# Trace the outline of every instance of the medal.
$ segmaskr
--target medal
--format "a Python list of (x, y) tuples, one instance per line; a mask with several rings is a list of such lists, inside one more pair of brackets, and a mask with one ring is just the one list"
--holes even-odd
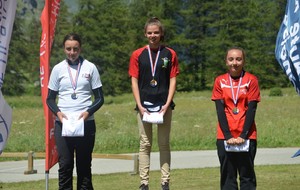
[(75, 92), (71, 94), (71, 98), (75, 100), (76, 98), (77, 100), (77, 96)]
[(236, 107), (235, 106), (232, 110), (233, 114), (238, 114), (239, 113), (239, 109)]
[(160, 45), (156, 56), (156, 58), (154, 64), (153, 63), (151, 52), (149, 44), (148, 46), (148, 51), (150, 62), (151, 70), (152, 74), (152, 78), (153, 78), (150, 82), (150, 86), (152, 87), (156, 87), (158, 83), (157, 82), (154, 78), (156, 70), (157, 63), (160, 53)]
[(153, 79), (150, 81), (150, 86), (155, 87), (157, 86), (157, 81)]
[(68, 70), (69, 76), (73, 90), (73, 93), (71, 94), (71, 98), (74, 100), (78, 98), (78, 97), (75, 92), (75, 91), (77, 87), (77, 83), (79, 74), (80, 72), (81, 64), (79, 61), (78, 66), (76, 72), (76, 73), (75, 79), (73, 79), (72, 74), (69, 63), (68, 66)]
[(230, 82), (230, 85), (232, 97), (234, 105), (234, 108), (232, 110), (233, 114), (235, 114), (235, 115), (239, 113), (239, 110), (237, 106), (238, 99), (238, 95), (240, 90), (241, 80), (242, 82), (243, 71), (240, 76), (239, 82), (237, 88), (236, 94), (234, 97), (234, 93), (232, 80), (231, 76), (228, 74)]

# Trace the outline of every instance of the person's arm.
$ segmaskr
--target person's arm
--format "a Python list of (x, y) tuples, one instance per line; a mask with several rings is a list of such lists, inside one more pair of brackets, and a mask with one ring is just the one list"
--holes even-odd
[(244, 125), (243, 130), (240, 136), (241, 138), (246, 139), (249, 131), (251, 127), (253, 124), (255, 117), (257, 105), (257, 101), (250, 101), (248, 104), (248, 110), (246, 112), (246, 116)]
[(85, 121), (87, 119), (103, 105), (104, 101), (103, 93), (102, 91), (102, 87), (97, 88), (92, 90), (94, 95), (94, 100), (92, 104), (88, 109), (88, 110), (85, 111), (80, 114), (78, 119), (84, 118), (82, 119)]
[(160, 112), (164, 112), (165, 113), (169, 107), (173, 99), (176, 89), (176, 77), (172, 77), (171, 79), (170, 77), (170, 82), (168, 95), (166, 103), (163, 106)]
[(217, 113), (218, 120), (222, 131), (226, 140), (228, 140), (232, 138), (233, 138), (233, 137), (229, 129), (228, 121), (226, 117), (225, 111), (225, 107), (223, 101), (224, 100), (218, 99), (220, 100), (215, 100), (215, 104)]
[(94, 100), (92, 104), (88, 109), (87, 111), (89, 114), (90, 115), (94, 114), (104, 103), (104, 98), (103, 94), (102, 87), (100, 87), (92, 90), (94, 95)]
[(57, 117), (57, 113), (60, 112), (60, 111), (55, 101), (56, 99), (56, 95), (57, 97), (58, 92), (50, 89), (48, 89), (48, 95), (46, 101), (48, 107)]
[(57, 97), (58, 92), (50, 89), (48, 89), (48, 95), (46, 101), (47, 104), (49, 109), (58, 117), (61, 122), (62, 122), (63, 118), (67, 119), (67, 117), (64, 113), (63, 114), (60, 110), (57, 105), (55, 101), (56, 99), (56, 95)]
[(131, 87), (133, 96), (136, 104), (141, 114), (144, 115), (145, 111), (147, 113), (149, 113), (146, 108), (144, 108), (141, 102), (140, 92), (139, 88), (138, 79), (134, 77), (131, 77)]

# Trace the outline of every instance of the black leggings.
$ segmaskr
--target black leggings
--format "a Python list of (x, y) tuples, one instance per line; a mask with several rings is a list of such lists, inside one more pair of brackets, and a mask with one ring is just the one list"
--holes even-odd
[(220, 181), (221, 190), (238, 190), (237, 175), (239, 173), (240, 185), (240, 190), (256, 190), (256, 178), (254, 168), (254, 160), (256, 153), (257, 148), (257, 144), (256, 140), (250, 140), (249, 152), (226, 152), (224, 145), (224, 140), (217, 140), (216, 146), (217, 145), (219, 161), (221, 166), (220, 167), (221, 178)]
[(95, 133), (96, 129), (94, 120), (84, 121), (84, 137), (62, 137), (62, 124), (59, 120), (55, 122), (55, 139), (59, 157), (58, 159), (59, 165), (59, 190), (73, 190), (73, 185), (72, 181), (73, 177), (74, 159), (74, 152), (76, 155), (76, 161), (77, 183), (77, 190), (93, 190), (91, 168), (92, 154), (94, 146), (95, 140)]

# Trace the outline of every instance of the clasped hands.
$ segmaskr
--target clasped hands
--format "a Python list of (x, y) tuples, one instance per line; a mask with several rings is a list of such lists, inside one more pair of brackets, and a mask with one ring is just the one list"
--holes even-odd
[(245, 141), (246, 140), (240, 137), (236, 138), (231, 138), (227, 140), (226, 141), (227, 144), (230, 145), (240, 145), (244, 143)]
[[(85, 111), (86, 112), (82, 112), (79, 116), (78, 120), (80, 120), (82, 117), (84, 121), (89, 117), (89, 112)], [(63, 120), (63, 118), (68, 120), (68, 118), (65, 114), (61, 112), (57, 112), (57, 115), (60, 121), (62, 122)]]
[[(150, 113), (147, 109), (142, 106), (140, 106), (138, 107), (141, 114), (142, 115), (144, 115), (144, 113), (150, 114)], [(164, 115), (166, 111), (167, 111), (168, 107), (166, 104), (162, 106), (160, 111), (159, 112), (159, 113), (163, 112)]]

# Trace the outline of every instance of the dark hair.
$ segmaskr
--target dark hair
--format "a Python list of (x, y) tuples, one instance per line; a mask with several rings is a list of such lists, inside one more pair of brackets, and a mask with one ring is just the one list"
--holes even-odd
[(161, 41), (165, 40), (164, 39), (165, 33), (165, 29), (161, 21), (156, 17), (151, 17), (150, 20), (149, 18), (145, 24), (144, 29), (144, 33), (146, 33), (147, 27), (150, 25), (155, 25), (159, 26), (159, 28), (162, 34), (161, 37)]
[(244, 63), (246, 59), (246, 54), (244, 49), (240, 47), (236, 46), (234, 46), (229, 48), (228, 48), (226, 52), (225, 59), (226, 60), (228, 53), (230, 50), (240, 50), (242, 53)]
[(62, 43), (63, 47), (65, 46), (65, 42), (68, 40), (73, 40), (78, 42), (81, 47), (81, 38), (78, 34), (74, 33), (70, 33), (68, 34), (64, 37), (63, 44)]

